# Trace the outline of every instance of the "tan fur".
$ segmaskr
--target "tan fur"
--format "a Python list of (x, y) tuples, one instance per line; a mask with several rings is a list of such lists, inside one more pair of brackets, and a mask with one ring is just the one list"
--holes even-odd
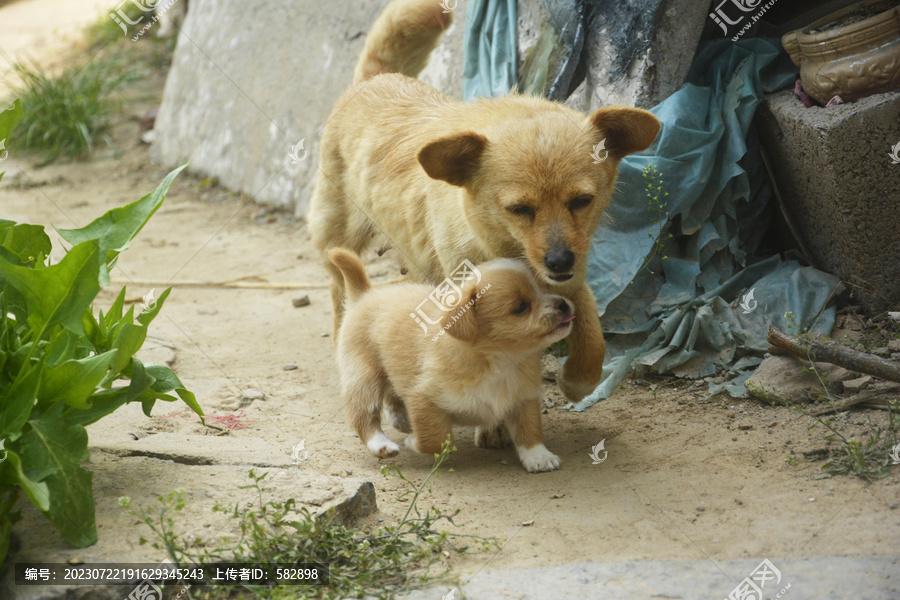
[[(528, 269), (521, 262), (503, 259), (478, 266), (482, 281), (466, 283), (460, 303), (440, 325), (434, 325), (426, 333), (411, 316), (434, 289), (423, 284), (397, 284), (371, 289), (346, 305), (343, 323), (338, 333), (337, 356), (341, 375), (342, 397), (347, 406), (350, 422), (372, 454), (382, 459), (396, 454), (400, 448), (385, 436), (381, 426), (381, 410), (387, 407), (396, 428), (411, 434), (405, 442), (413, 451), (430, 454), (439, 452), (454, 424), (479, 427), (478, 440), (505, 423), (527, 470), (533, 472), (557, 469), (560, 461), (544, 447), (540, 413), (541, 352), (544, 347), (566, 336), (572, 330), (572, 306), (565, 298), (541, 292)], [(363, 267), (357, 256), (344, 249), (332, 249), (328, 255), (347, 281), (356, 280)]]
[[(342, 320), (343, 278), (323, 253), (338, 245), (360, 253), (373, 244), (395, 246), (413, 278), (436, 285), (465, 259), (476, 263), (500, 257), (524, 257), (544, 289), (571, 299), (579, 316), (569, 341), (570, 354), (558, 383), (567, 397), (575, 402), (592, 391), (601, 378), (605, 347), (594, 298), (584, 279), (591, 238), (610, 200), (621, 157), (650, 146), (661, 125), (650, 112), (626, 107), (601, 108), (589, 116), (540, 98), (518, 95), (469, 103), (457, 101), (413, 78), (441, 32), (434, 22), (440, 5), (432, 0), (396, 0), (390, 3), (371, 31), (357, 69), (358, 81), (338, 102), (322, 134), (320, 169), (308, 216), (312, 239), (330, 273), (336, 332)], [(595, 165), (590, 152), (603, 139), (609, 158)], [(550, 268), (552, 256), (568, 252), (575, 262)]]

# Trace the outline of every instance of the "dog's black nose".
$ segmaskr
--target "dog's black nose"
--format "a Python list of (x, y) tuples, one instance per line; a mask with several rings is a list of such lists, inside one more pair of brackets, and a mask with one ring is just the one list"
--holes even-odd
[(575, 257), (574, 253), (567, 249), (555, 249), (548, 253), (545, 258), (545, 264), (553, 273), (566, 273), (570, 271), (575, 261)]
[(561, 312), (564, 317), (570, 316), (571, 312), (571, 307), (569, 303), (564, 299), (560, 298), (559, 300), (555, 301), (554, 306), (555, 309)]

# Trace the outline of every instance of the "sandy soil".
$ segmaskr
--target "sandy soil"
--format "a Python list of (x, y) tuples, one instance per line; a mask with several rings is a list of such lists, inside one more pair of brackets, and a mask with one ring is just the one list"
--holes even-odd
[[(810, 419), (788, 409), (718, 397), (706, 400), (706, 384), (663, 378), (650, 381), (628, 379), (610, 399), (581, 414), (561, 411), (562, 399), (553, 383), (547, 382), (548, 407), (544, 416), (547, 446), (563, 459), (561, 471), (531, 476), (522, 469), (513, 451), (474, 448), (471, 429), (455, 431), (458, 450), (424, 502), (447, 512), (462, 509), (455, 521), (462, 532), (500, 538), (499, 552), (449, 560), (463, 572), (502, 567), (555, 564), (582, 560), (707, 559), (714, 561), (746, 557), (895, 555), (900, 534), (897, 506), (900, 470), (870, 484), (854, 477), (815, 480), (820, 463), (786, 464), (785, 458), (824, 447), (822, 428), (809, 429)], [(175, 349), (175, 370), (210, 415), (238, 414), (247, 428), (228, 433), (236, 438), (260, 437), (290, 454), (293, 445), (304, 439), (311, 457), (299, 467), (333, 475), (369, 478), (376, 486), (380, 511), (361, 525), (397, 519), (408, 506), (396, 499), (402, 484), (379, 473), (381, 463), (369, 455), (345, 422), (339, 395), (331, 326), (331, 305), (324, 273), (312, 251), (304, 225), (283, 214), (272, 213), (203, 179), (180, 175), (163, 206), (120, 259), (110, 287), (102, 291), (97, 308), (108, 305), (125, 283), (133, 301), (152, 290), (174, 289), (151, 333)], [(132, 201), (155, 188), (167, 170), (149, 162), (147, 147), (139, 143), (136, 118), (154, 102), (132, 102), (113, 132), (117, 149), (99, 148), (90, 160), (36, 167), (40, 158), (11, 155), (3, 166), (8, 173), (0, 185), (0, 217), (62, 227), (82, 226), (108, 209)], [(152, 420), (131, 409), (89, 429), (92, 439), (127, 439), (128, 431), (196, 431), (198, 424), (186, 415), (163, 420), (161, 416), (184, 408), (160, 403)], [(857, 435), (886, 420), (883, 412), (859, 410), (844, 418), (842, 427)], [(392, 462), (414, 480), (425, 476), (431, 460), (404, 452)], [(369, 271), (380, 282), (399, 277), (399, 268), (387, 257), (369, 263)], [(159, 72), (130, 92), (135, 97), (163, 89)], [(589, 449), (603, 439), (609, 452), (607, 461), (592, 465)], [(266, 399), (239, 406), (246, 389), (262, 391)], [(310, 305), (294, 309), (291, 299), (308, 293)], [(388, 428), (388, 435), (399, 442), (400, 433)], [(172, 488), (191, 483), (172, 480)]]

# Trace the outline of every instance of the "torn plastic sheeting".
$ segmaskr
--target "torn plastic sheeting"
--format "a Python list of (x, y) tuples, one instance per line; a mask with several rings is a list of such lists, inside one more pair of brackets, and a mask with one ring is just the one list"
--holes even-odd
[[(580, 411), (607, 397), (631, 369), (699, 378), (714, 373), (717, 366), (729, 368), (740, 378), (714, 388), (743, 395), (742, 381), (756, 365), (767, 346), (765, 338), (769, 326), (791, 327), (784, 314), (791, 311), (800, 327), (813, 326), (813, 331), (830, 332), (834, 322), (834, 308), (824, 308), (841, 286), (837, 278), (776, 255), (746, 268), (739, 234), (756, 223), (737, 221), (739, 199), (765, 203), (769, 196), (751, 184), (740, 162), (747, 152), (747, 134), (763, 93), (792, 85), (795, 71), (776, 40), (753, 39), (732, 43), (727, 40), (707, 44), (698, 53), (691, 71), (691, 82), (652, 110), (664, 125), (657, 140), (647, 152), (627, 157), (620, 163), (619, 183), (609, 210), (612, 224), (599, 227), (589, 259), (588, 281), (595, 293), (608, 343), (603, 381), (591, 395), (567, 408)], [(664, 209), (648, 209), (643, 168), (651, 162), (656, 165), (668, 195)], [(734, 306), (742, 293), (754, 288), (758, 306), (746, 313)], [(762, 206), (752, 206), (743, 213), (759, 216)]]
[(516, 0), (469, 0), (466, 11), (466, 26), (464, 41), (463, 97), (467, 100), (479, 97), (503, 96), (508, 94), (516, 83), (517, 69), (517, 13)]

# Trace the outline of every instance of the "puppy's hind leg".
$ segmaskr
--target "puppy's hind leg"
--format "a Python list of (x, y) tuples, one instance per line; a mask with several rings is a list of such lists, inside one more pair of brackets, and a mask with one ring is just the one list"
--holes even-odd
[(392, 426), (399, 431), (403, 433), (411, 433), (412, 429), (407, 411), (405, 406), (401, 399), (394, 394), (389, 394), (386, 403), (387, 412), (390, 417)]
[(347, 405), (349, 419), (351, 424), (371, 454), (379, 458), (387, 458), (395, 456), (399, 453), (400, 447), (386, 436), (382, 429), (381, 422), (381, 410), (386, 396), (390, 393), (383, 380), (378, 374), (370, 374), (374, 376), (356, 375), (354, 379), (345, 386), (344, 399)]

